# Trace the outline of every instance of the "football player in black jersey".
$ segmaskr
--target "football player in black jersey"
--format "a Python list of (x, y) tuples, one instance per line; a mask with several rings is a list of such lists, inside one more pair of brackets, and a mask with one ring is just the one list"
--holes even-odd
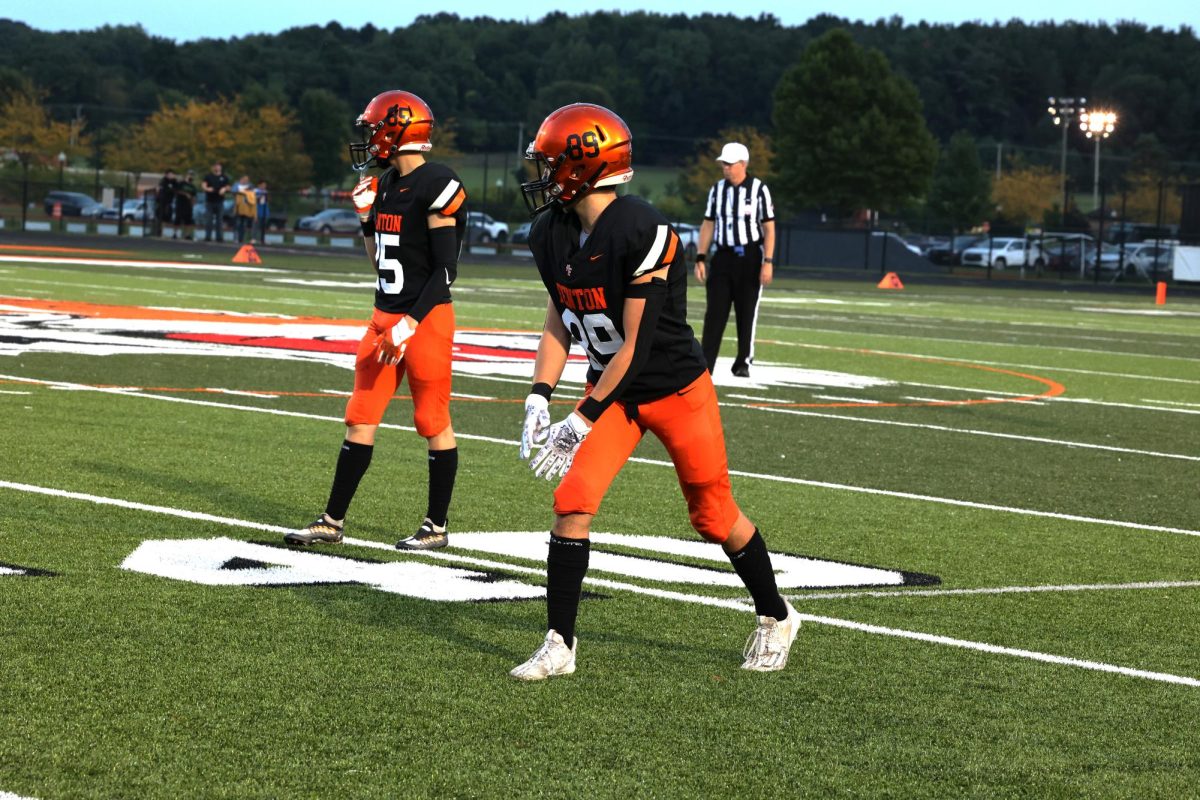
[[(547, 557), (548, 630), (541, 648), (510, 674), (524, 681), (575, 672), (575, 623), (582, 584), (588, 565), (590, 524), (611, 482), (648, 430), (661, 440), (674, 463), (693, 527), (703, 538), (722, 545), (753, 598), (759, 622), (747, 645), (743, 668), (758, 671), (782, 670), (800, 624), (798, 615), (779, 593), (764, 538), (733, 500), (715, 390), (700, 346), (686, 320), (687, 268), (677, 235), (661, 214), (640, 198), (616, 195), (615, 187), (632, 179), (630, 130), (614, 112), (596, 105), (574, 103), (548, 115), (526, 153), (541, 175), (521, 186), (535, 218), (528, 242), (550, 300), (534, 367), (533, 386), (526, 402), (520, 456), (540, 446), (530, 465), (538, 476), (563, 478), (554, 495), (555, 522)], [(547, 402), (564, 369), (571, 340), (585, 349), (590, 363), (587, 395), (565, 419), (551, 426)]]
[(352, 195), (361, 221), (366, 251), (377, 275), (374, 315), (357, 351), (354, 391), (344, 413), (347, 432), (337, 463), (333, 484), (325, 512), (306, 528), (284, 536), (288, 543), (342, 542), (345, 515), (360, 481), (370, 464), (377, 427), (401, 380), (407, 375), (414, 406), (416, 432), (427, 439), (429, 477), (427, 514), (416, 533), (396, 544), (399, 549), (433, 549), (447, 546), (447, 517), (457, 469), (457, 448), (449, 413), (452, 343), (456, 324), (449, 289), (456, 276), (458, 257), (465, 232), (465, 190), (451, 169), (425, 160), (435, 119), (427, 104), (411, 92), (395, 90), (375, 96), (355, 122), (362, 139), (350, 145), (352, 165), (359, 172), (376, 165), (382, 174), (362, 177)]

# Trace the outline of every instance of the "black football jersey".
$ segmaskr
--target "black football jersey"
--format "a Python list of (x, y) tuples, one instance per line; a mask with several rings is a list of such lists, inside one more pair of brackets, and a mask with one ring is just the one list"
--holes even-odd
[(580, 222), (576, 214), (554, 207), (540, 215), (531, 227), (528, 241), (542, 280), (571, 337), (586, 350), (589, 360), (588, 380), (595, 385), (608, 362), (624, 342), (623, 313), (626, 289), (634, 278), (669, 265), (667, 296), (643, 367), (617, 400), (640, 403), (659, 399), (690, 384), (707, 369), (702, 350), (686, 320), (687, 267), (678, 236), (663, 215), (646, 202), (635, 196), (617, 197), (600, 215), (591, 234), (583, 240)]
[[(433, 273), (432, 257), (427, 216), (433, 212), (455, 217), (458, 243), (461, 248), (466, 228), (465, 189), (451, 168), (427, 161), (406, 176), (391, 167), (381, 174), (372, 214), (375, 230), (377, 286), (374, 306), (384, 312), (402, 314), (410, 310)], [(448, 280), (443, 295), (436, 304), (452, 302)]]

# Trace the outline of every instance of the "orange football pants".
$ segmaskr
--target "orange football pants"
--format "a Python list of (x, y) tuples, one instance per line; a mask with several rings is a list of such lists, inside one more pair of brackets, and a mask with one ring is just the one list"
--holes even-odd
[(417, 431), (423, 437), (435, 436), (451, 424), (449, 409), (452, 369), (452, 351), (456, 317), (451, 303), (444, 303), (434, 307), (418, 325), (408, 343), (404, 357), (398, 365), (388, 366), (377, 361), (379, 339), (404, 316), (375, 310), (366, 332), (359, 344), (356, 360), (354, 391), (347, 404), (345, 415), (345, 425), (367, 424), (377, 425), (382, 421), (385, 410), (406, 374), (414, 405), (413, 421)]
[(675, 467), (680, 485), (687, 502), (691, 525), (705, 539), (719, 544), (726, 540), (740, 513), (732, 495), (724, 439), (715, 390), (710, 375), (705, 372), (690, 385), (661, 399), (637, 406), (637, 420), (630, 420), (623, 404), (615, 401), (599, 418), (577, 453), (570, 468), (554, 494), (554, 511), (560, 515), (579, 513), (595, 515), (607, 490), (646, 432), (650, 431), (664, 444)]

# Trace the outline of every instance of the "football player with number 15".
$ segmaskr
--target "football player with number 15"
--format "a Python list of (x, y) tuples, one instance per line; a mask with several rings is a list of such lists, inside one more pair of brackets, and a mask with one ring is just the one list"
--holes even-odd
[[(590, 525), (610, 484), (648, 430), (664, 444), (674, 464), (693, 528), (705, 539), (721, 544), (754, 600), (758, 624), (747, 645), (743, 668), (760, 672), (783, 669), (800, 624), (797, 614), (779, 593), (764, 538), (733, 500), (716, 394), (700, 346), (686, 320), (687, 268), (678, 235), (659, 212), (638, 197), (616, 195), (615, 187), (632, 179), (631, 132), (618, 115), (603, 107), (581, 103), (562, 107), (545, 118), (527, 152), (540, 177), (521, 186), (535, 219), (529, 234), (530, 248), (549, 297), (530, 393), (526, 400), (520, 455), (525, 458), (540, 445), (529, 465), (539, 477), (564, 477), (554, 493), (555, 520), (547, 557), (548, 631), (540, 648), (510, 675), (526, 681), (575, 672), (577, 608), (588, 563)], [(584, 348), (590, 363), (587, 395), (565, 419), (551, 425), (547, 403), (564, 370), (571, 340)]]
[(396, 543), (399, 549), (433, 549), (447, 546), (447, 517), (457, 470), (457, 449), (449, 411), (452, 347), (455, 325), (450, 289), (455, 277), (466, 224), (465, 193), (460, 180), (447, 166), (425, 161), (424, 153), (431, 150), (432, 112), (422, 99), (408, 91), (392, 90), (374, 97), (355, 122), (361, 140), (350, 144), (351, 166), (361, 173), (374, 166), (382, 171), (377, 176), (364, 175), (353, 191), (354, 204), (362, 225), (366, 252), (377, 278), (373, 316), (357, 350), (354, 390), (345, 411), (346, 434), (336, 466), (333, 484), (325, 511), (306, 528), (287, 534), (284, 541), (297, 545), (341, 542), (347, 509), (371, 460), (376, 432), (389, 401), (406, 374), (414, 405), (414, 421), (417, 432), (427, 439), (429, 476), (427, 513), (416, 533)]

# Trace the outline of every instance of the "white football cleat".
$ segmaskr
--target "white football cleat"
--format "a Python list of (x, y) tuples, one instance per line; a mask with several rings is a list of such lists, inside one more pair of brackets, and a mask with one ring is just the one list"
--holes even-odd
[(773, 617), (759, 616), (757, 629), (750, 635), (745, 648), (742, 669), (765, 672), (782, 670), (787, 664), (790, 648), (798, 633), (801, 622), (795, 609), (785, 600), (788, 616), (780, 622)]
[(576, 668), (575, 657), (577, 645), (577, 638), (573, 639), (572, 647), (568, 647), (560, 634), (553, 630), (549, 630), (543, 643), (527, 661), (510, 671), (510, 676), (519, 680), (529, 681), (542, 680), (552, 676), (572, 674)]

